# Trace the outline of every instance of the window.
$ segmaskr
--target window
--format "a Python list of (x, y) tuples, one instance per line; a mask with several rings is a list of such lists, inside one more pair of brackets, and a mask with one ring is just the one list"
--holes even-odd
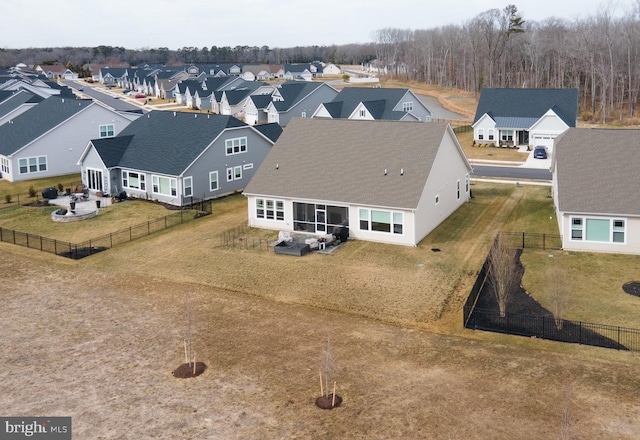
[(369, 230), (369, 210), (365, 209), (360, 209), (359, 212), (360, 230)]
[(153, 189), (153, 193), (171, 196), (177, 196), (177, 182), (175, 178), (171, 178), (160, 176), (156, 176), (152, 176)]
[(236, 154), (243, 153), (247, 151), (247, 140), (246, 136), (241, 138), (228, 139), (225, 141), (226, 151), (226, 155), (231, 155)]
[(301, 118), (306, 118), (306, 112), (304, 111), (302, 112), (301, 113)]
[(413, 102), (411, 101), (407, 102), (403, 102), (403, 110), (404, 112), (408, 112), (413, 111)]
[(494, 129), (489, 129), (488, 132), (488, 140), (494, 140)]
[(242, 177), (242, 166), (236, 166), (231, 168), (227, 168), (227, 181), (240, 180)]
[(114, 124), (107, 124), (103, 125), (99, 125), (99, 137), (101, 138), (110, 137), (114, 137), (115, 135), (115, 128)]
[(624, 243), (625, 241), (625, 221), (623, 220), (613, 220), (613, 228), (612, 241), (615, 243)]
[(210, 191), (215, 191), (219, 189), (218, 176), (218, 171), (214, 171), (209, 173), (210, 183)]
[(469, 194), (470, 188), (470, 175), (467, 173), (465, 177), (465, 193), (468, 194)]
[(271, 220), (284, 221), (284, 203), (282, 200), (260, 199), (256, 199), (256, 217), (259, 218)]
[(478, 131), (478, 138), (479, 140), (483, 140), (484, 138), (484, 130), (483, 128), (479, 128)]
[(609, 243), (625, 243), (625, 232), (626, 234), (625, 220), (620, 219), (587, 218), (575, 217), (571, 217), (571, 241), (587, 241)]
[(244, 164), (243, 167), (244, 170), (252, 169), (253, 167), (253, 163), (248, 163), (250, 164)]
[[(22, 174), (34, 173), (47, 171), (47, 160), (46, 156), (40, 156), (36, 157), (22, 158), (18, 160), (19, 168), (19, 173)], [(8, 168), (8, 161), (7, 163), (7, 170)], [(4, 161), (3, 166), (4, 168)]]
[(458, 179), (456, 183), (456, 188), (457, 200), (460, 200), (461, 194), (461, 183), (459, 179)]
[(436, 195), (435, 198), (435, 205), (438, 205), (439, 203), (439, 195)]
[(583, 238), (583, 219), (581, 218), (572, 218), (571, 221), (571, 240), (582, 240)]
[(501, 133), (501, 140), (504, 141), (512, 141), (513, 139), (513, 130), (502, 130)]
[(10, 174), (10, 168), (9, 161), (7, 158), (3, 157), (0, 162), (1, 162), (1, 166), (0, 171), (3, 173)]
[(183, 180), (183, 192), (185, 197), (190, 197), (193, 195), (192, 184), (192, 177), (185, 177)]
[(403, 213), (399, 212), (395, 212), (378, 210), (360, 209), (359, 212), (359, 226), (360, 230), (380, 232), (397, 234), (399, 235), (403, 234)]
[(123, 187), (133, 189), (146, 190), (145, 179), (145, 175), (140, 173), (133, 172), (123, 171), (122, 177), (122, 181)]

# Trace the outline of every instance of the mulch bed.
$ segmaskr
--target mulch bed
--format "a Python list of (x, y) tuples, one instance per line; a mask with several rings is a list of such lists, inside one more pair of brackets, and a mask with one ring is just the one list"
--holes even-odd
[(622, 288), (625, 293), (638, 297), (640, 297), (640, 282), (636, 281), (632, 281), (634, 282), (629, 282), (623, 285)]
[(333, 394), (329, 394), (328, 396), (321, 396), (316, 399), (316, 404), (319, 408), (331, 410), (332, 409), (340, 406), (342, 402), (342, 398), (338, 395), (335, 396), (335, 404), (333, 404)]
[(181, 365), (172, 372), (172, 375), (177, 378), (192, 378), (200, 375), (206, 370), (207, 366), (202, 362), (196, 362), (195, 367), (195, 375), (194, 372), (194, 368), (193, 364), (189, 364), (185, 363)]
[(521, 250), (517, 250), (518, 280), (518, 287), (509, 298), (506, 310), (508, 316), (500, 317), (498, 304), (490, 284), (487, 279), (478, 297), (475, 307), (467, 324), (467, 328), (504, 333), (523, 336), (536, 337), (564, 342), (573, 343), (625, 350), (624, 346), (615, 341), (585, 327), (579, 322), (574, 322), (563, 319), (556, 323), (552, 312), (546, 309), (522, 287), (521, 282), (525, 270), (520, 261)]

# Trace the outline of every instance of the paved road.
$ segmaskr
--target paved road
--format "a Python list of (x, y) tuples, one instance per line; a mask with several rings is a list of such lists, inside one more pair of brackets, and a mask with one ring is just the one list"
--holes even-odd
[(541, 169), (517, 167), (494, 166), (480, 165), (474, 165), (472, 175), (475, 177), (509, 178), (516, 179), (539, 180), (552, 180), (552, 175), (550, 171), (545, 169)]
[[(123, 99), (115, 92), (111, 94), (106, 93), (98, 89), (94, 89), (88, 84), (83, 81), (63, 80), (62, 82), (66, 85), (76, 90), (82, 89), (81, 93), (99, 101), (117, 111), (141, 111), (141, 106), (134, 105), (127, 102)], [(118, 99), (117, 99), (113, 96), (118, 96)]]

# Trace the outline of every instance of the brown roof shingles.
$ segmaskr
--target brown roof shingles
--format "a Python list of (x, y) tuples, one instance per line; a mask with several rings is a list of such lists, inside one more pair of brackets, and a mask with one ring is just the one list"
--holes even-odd
[(271, 196), (407, 209), (416, 209), (423, 191), (436, 155), (447, 129), (447, 123), (431, 123), (382, 121), (332, 120), (294, 118), (288, 125), (244, 191), (248, 194)]
[(587, 213), (617, 215), (640, 215), (640, 129), (603, 129), (571, 128), (556, 139), (555, 146), (558, 192), (558, 209), (563, 212)]

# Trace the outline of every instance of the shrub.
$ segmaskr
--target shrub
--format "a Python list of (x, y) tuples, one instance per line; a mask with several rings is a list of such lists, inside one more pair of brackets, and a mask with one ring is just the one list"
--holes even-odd
[(64, 188), (63, 184), (62, 183), (58, 183), (57, 186), (58, 191), (62, 193)]
[(34, 198), (36, 197), (37, 193), (34, 187), (32, 186), (30, 186), (28, 190), (29, 197)]
[(6, 194), (5, 196), (5, 200), (7, 204), (10, 204), (12, 201), (12, 196), (10, 194)]

